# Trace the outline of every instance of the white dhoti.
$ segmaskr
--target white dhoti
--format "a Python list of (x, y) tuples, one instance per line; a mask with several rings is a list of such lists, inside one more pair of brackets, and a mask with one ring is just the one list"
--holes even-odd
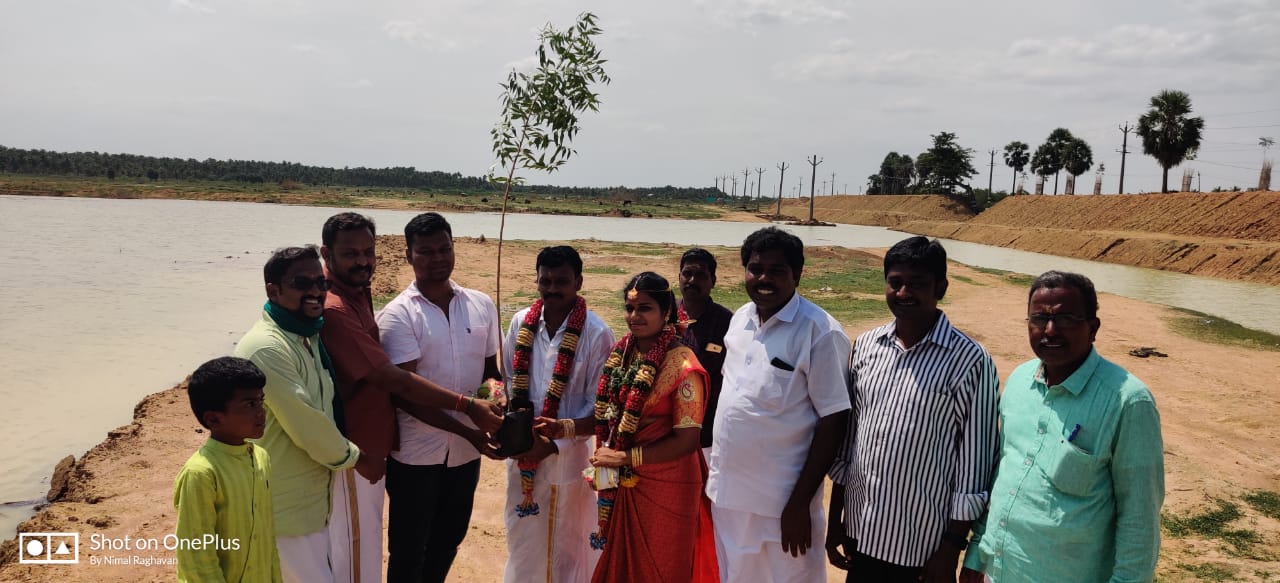
[(826, 580), (826, 555), (824, 547), (826, 520), (822, 505), (822, 493), (821, 488), (810, 505), (811, 537), (812, 545), (804, 555), (795, 557), (784, 551), (781, 542), (781, 518), (764, 516), (745, 511), (711, 506), (720, 579), (723, 583), (747, 581), (759, 583), (808, 583)]
[(385, 498), (385, 476), (372, 484), (353, 469), (333, 472), (332, 504), (328, 527), (330, 546), (330, 560), (334, 583), (377, 583), (382, 580), (383, 554), (383, 513)]
[[(504, 508), (508, 557), (503, 582), (511, 583), (589, 583), (601, 553), (590, 548), (589, 537), (598, 527), (596, 494), (580, 477), (555, 484), (551, 478), (560, 472), (541, 470), (549, 464), (545, 460), (534, 480), (533, 499), (539, 506), (538, 514), (519, 517), (514, 508), (524, 499), (518, 465), (513, 461), (508, 461), (508, 483), (505, 510)], [(588, 465), (583, 460), (582, 469)]]
[(283, 583), (333, 583), (334, 579), (330, 565), (330, 539), (328, 530), (322, 530), (308, 535), (288, 537), (275, 537), (281, 567)]

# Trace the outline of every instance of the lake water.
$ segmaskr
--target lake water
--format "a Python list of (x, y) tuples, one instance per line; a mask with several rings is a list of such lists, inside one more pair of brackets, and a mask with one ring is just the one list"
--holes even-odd
[[(263, 300), (261, 268), (271, 250), (283, 246), (317, 242), (324, 219), (343, 209), (236, 203), (154, 200), (120, 200), (0, 196), (0, 274), (0, 400), (0, 442), (7, 446), (0, 460), (0, 538), (7, 538), (45, 492), (53, 464), (66, 454), (80, 455), (103, 438), (108, 430), (129, 422), (134, 404), (147, 394), (172, 386), (204, 360), (227, 353), (258, 316)], [(1280, 334), (1280, 288), (1070, 259), (958, 242), (945, 242), (950, 256), (963, 263), (1029, 273), (1061, 268), (1088, 274), (1102, 291), (1213, 314)], [(735, 246), (761, 225), (729, 222), (577, 217), (519, 214), (507, 216), (508, 239), (581, 239)], [(877, 227), (830, 227), (788, 227), (808, 244), (885, 248), (907, 235)], [(499, 217), (493, 214), (447, 214), (456, 235), (497, 237)], [(398, 233), (415, 212), (361, 210), (375, 219), (384, 233)]]

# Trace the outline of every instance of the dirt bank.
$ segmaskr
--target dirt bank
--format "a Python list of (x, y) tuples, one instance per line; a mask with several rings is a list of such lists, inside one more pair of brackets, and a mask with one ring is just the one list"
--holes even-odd
[[(924, 195), (862, 195), (858, 196), (840, 195), (836, 196), (818, 196), (814, 202), (814, 217), (818, 220), (840, 223), (892, 227), (916, 220), (947, 221), (966, 221), (974, 215), (961, 204), (942, 196)], [(803, 199), (784, 199), (781, 214), (807, 219), (809, 215), (809, 203), (807, 197)], [(772, 212), (777, 208), (772, 205), (761, 210)]]
[[(1273, 461), (1280, 448), (1280, 430), (1273, 421), (1280, 413), (1280, 397), (1271, 388), (1280, 373), (1280, 353), (1223, 347), (1176, 335), (1167, 324), (1171, 309), (1105, 294), (1101, 299), (1099, 351), (1133, 371), (1153, 388), (1160, 407), (1166, 449), (1167, 493), (1165, 511), (1171, 516), (1185, 516), (1219, 498), (1238, 500), (1242, 494), (1258, 489), (1280, 492), (1280, 472)], [(159, 538), (173, 531), (172, 480), (181, 465), (206, 437), (191, 416), (181, 387), (148, 396), (137, 406), (133, 423), (117, 430), (77, 462), (67, 494), (20, 527), (19, 531), (81, 532), (81, 566), (37, 566), (13, 564), (12, 542), (0, 554), (0, 581), (172, 581), (173, 567), (161, 565), (92, 566), (88, 540), (92, 533), (113, 537)], [(956, 265), (944, 308), (955, 323), (983, 343), (993, 356), (1002, 377), (1030, 355), (1024, 326), (1025, 290), (995, 276)], [(1194, 581), (1188, 566), (1210, 566), (1234, 572), (1241, 581), (1267, 581), (1280, 576), (1280, 522), (1240, 504), (1244, 516), (1228, 526), (1253, 532), (1261, 539), (1254, 553), (1241, 557), (1221, 541), (1165, 536), (1160, 567), (1160, 581)], [(484, 462), (472, 524), (449, 580), (455, 583), (486, 583), (499, 580), (506, 560), (502, 514), (505, 502), (502, 464)], [(629, 274), (645, 269), (673, 273), (681, 248), (673, 245), (630, 245), (600, 242), (576, 242), (586, 262), (584, 295), (607, 322), (618, 323), (617, 291)], [(530, 301), (533, 255), (546, 242), (513, 242), (504, 247), (504, 311), (508, 313)], [(493, 294), (494, 243), (458, 240), (458, 283)], [(398, 237), (380, 237), (381, 262), (376, 288), (380, 294), (399, 291), (412, 277), (402, 260), (403, 241)], [(861, 250), (824, 248), (808, 250), (813, 268), (823, 261), (844, 265), (867, 257)], [(719, 287), (729, 291), (741, 287), (741, 271), (725, 260), (719, 274)], [(1137, 345), (1156, 346), (1169, 358), (1136, 359), (1123, 354)], [(869, 329), (888, 317), (887, 311), (870, 319), (844, 323), (850, 335)], [(723, 258), (733, 257), (734, 249), (712, 249)], [(843, 574), (831, 570), (829, 581), (843, 581)], [(822, 294), (806, 287), (803, 279), (800, 288), (806, 294)], [(147, 554), (172, 557), (161, 551)]]
[[(1181, 272), (1196, 275), (1280, 285), (1280, 192), (1250, 192), (1246, 193), (1188, 193), (1112, 196), (1020, 196), (1006, 198), (976, 217), (961, 205), (944, 197), (932, 195), (816, 197), (814, 208), (815, 219), (841, 223), (888, 227), (907, 232), (1049, 254)], [(807, 219), (808, 200), (784, 200), (782, 213)]]
[(931, 220), (909, 221), (896, 226), (899, 230), (933, 236), (1057, 255), (1280, 286), (1280, 192), (1255, 192), (1251, 193), (1192, 193), (1113, 196), (1022, 196), (1006, 198), (978, 216), (964, 222)]

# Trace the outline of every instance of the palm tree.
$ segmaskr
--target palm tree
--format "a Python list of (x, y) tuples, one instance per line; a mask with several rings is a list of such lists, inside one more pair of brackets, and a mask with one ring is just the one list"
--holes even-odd
[(1013, 179), (1013, 185), (1011, 186), (1010, 195), (1015, 194), (1017, 176), (1030, 161), (1029, 146), (1021, 141), (1013, 141), (1005, 146), (1003, 158), (1006, 165), (1014, 170)]
[(1149, 110), (1139, 118), (1136, 132), (1142, 139), (1143, 152), (1154, 157), (1163, 169), (1162, 192), (1168, 193), (1168, 170), (1195, 156), (1201, 141), (1204, 122), (1203, 117), (1188, 117), (1192, 110), (1190, 99), (1187, 93), (1175, 90), (1164, 90), (1151, 98)]
[[(1055, 175), (1062, 167), (1062, 162), (1059, 149), (1052, 143), (1046, 142), (1037, 148), (1030, 160), (1030, 166), (1032, 171), (1039, 176), (1046, 177), (1052, 174)], [(1055, 181), (1055, 195), (1056, 193), (1056, 179)]]
[(1069, 130), (1060, 127), (1052, 131), (1046, 140), (1045, 146), (1051, 147), (1054, 151), (1055, 155), (1052, 159), (1054, 163), (1053, 172), (1055, 178), (1054, 189), (1054, 194), (1058, 195), (1058, 175), (1065, 162), (1066, 150), (1068, 146), (1075, 138)]
[(1087, 171), (1093, 164), (1091, 147), (1084, 140), (1077, 138), (1073, 138), (1070, 142), (1066, 143), (1063, 150), (1063, 167), (1072, 177), (1073, 190), (1070, 194), (1074, 194), (1074, 189), (1075, 179), (1081, 174)]

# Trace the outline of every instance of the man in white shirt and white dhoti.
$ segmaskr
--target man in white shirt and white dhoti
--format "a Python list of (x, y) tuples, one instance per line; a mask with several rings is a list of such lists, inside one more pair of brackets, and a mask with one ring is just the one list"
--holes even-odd
[(745, 288), (752, 301), (736, 311), (725, 337), (726, 355), (723, 385), (716, 412), (706, 492), (711, 501), (720, 578), (722, 582), (805, 583), (825, 580), (825, 558), (822, 547), (825, 519), (822, 503), (822, 482), (846, 430), (850, 405), (847, 370), (850, 342), (838, 321), (796, 292), (803, 266), (803, 243), (795, 236), (775, 227), (765, 227), (746, 238), (741, 249)]
[(504, 349), (510, 399), (529, 399), (537, 417), (557, 420), (562, 437), (554, 440), (537, 434), (532, 450), (508, 460), (508, 480), (505, 516), (508, 556), (504, 583), (588, 583), (601, 553), (591, 548), (590, 537), (597, 527), (597, 496), (583, 478), (583, 470), (588, 467), (595, 421), (593, 412), (598, 381), (615, 339), (610, 329), (596, 314), (586, 309), (585, 301), (578, 294), (582, 286), (582, 259), (571, 246), (546, 247), (537, 255), (536, 266), (539, 301), (513, 315)]

